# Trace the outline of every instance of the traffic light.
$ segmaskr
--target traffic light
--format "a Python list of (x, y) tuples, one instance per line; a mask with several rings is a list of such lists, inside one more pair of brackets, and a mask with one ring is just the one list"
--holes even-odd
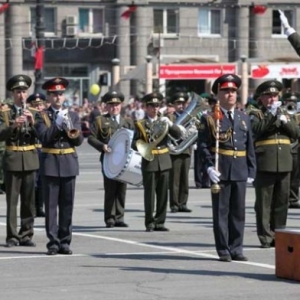
[(99, 75), (98, 85), (101, 86), (110, 86), (111, 84), (111, 74), (108, 72), (106, 72)]

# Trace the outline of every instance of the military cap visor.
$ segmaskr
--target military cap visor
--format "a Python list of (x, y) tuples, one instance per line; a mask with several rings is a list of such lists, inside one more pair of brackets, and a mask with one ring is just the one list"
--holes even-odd
[(163, 99), (163, 95), (159, 93), (152, 93), (145, 95), (142, 99), (142, 100), (146, 105), (159, 104), (160, 104)]
[(68, 85), (69, 85), (69, 81), (67, 79), (63, 78), (54, 78), (47, 81), (42, 85), (42, 89), (46, 90), (49, 92), (58, 92), (65, 91)]
[(219, 90), (233, 89), (237, 90), (239, 89), (241, 85), (241, 81), (240, 77), (234, 74), (225, 74), (216, 79), (212, 87), (212, 92), (215, 94), (217, 94)]
[(6, 89), (10, 91), (12, 91), (16, 89), (27, 89), (31, 86), (32, 82), (31, 78), (30, 77), (26, 75), (21, 74), (19, 75), (13, 76), (13, 77), (9, 79), (6, 85)]
[(187, 93), (181, 92), (177, 92), (179, 93), (175, 93), (171, 98), (171, 102), (173, 103), (180, 102), (186, 102), (188, 100), (188, 96)]
[(113, 103), (119, 104), (123, 102), (124, 100), (124, 96), (123, 94), (119, 92), (113, 91), (114, 92), (109, 92), (105, 94), (102, 98), (102, 101), (107, 104), (115, 104)]
[(43, 94), (36, 93), (38, 94), (33, 94), (28, 97), (26, 101), (28, 103), (35, 104), (42, 103), (46, 100), (46, 96)]
[(257, 87), (255, 94), (260, 95), (258, 96), (269, 94), (278, 94), (282, 91), (283, 87), (282, 83), (276, 80), (270, 80), (264, 82)]

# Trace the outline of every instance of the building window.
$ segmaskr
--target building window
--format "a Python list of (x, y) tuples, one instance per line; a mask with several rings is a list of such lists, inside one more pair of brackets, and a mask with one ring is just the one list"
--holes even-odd
[[(285, 36), (284, 34), (284, 30), (281, 25), (280, 15), (278, 11), (279, 10), (273, 10), (272, 15), (272, 35), (280, 35)], [(294, 27), (295, 23), (295, 16), (293, 11), (291, 10), (282, 10), (287, 18), (291, 27)]]
[(84, 33), (96, 34), (97, 33), (103, 33), (104, 31), (104, 13), (103, 9), (79, 9), (79, 32)]
[[(56, 12), (55, 8), (49, 8), (45, 7), (44, 10), (44, 20), (45, 32), (45, 36), (48, 36), (55, 35), (56, 29)], [(31, 22), (31, 35), (34, 36), (35, 36), (36, 26), (36, 9), (37, 8), (33, 7), (30, 10), (31, 17), (30, 15)]]
[(205, 35), (221, 35), (221, 10), (215, 9), (202, 9), (202, 7), (199, 11), (198, 16), (198, 34), (202, 36)]
[(153, 14), (154, 12), (154, 23), (153, 25), (154, 29), (154, 33), (166, 35), (178, 35), (179, 31), (179, 13), (178, 9), (154, 9)]

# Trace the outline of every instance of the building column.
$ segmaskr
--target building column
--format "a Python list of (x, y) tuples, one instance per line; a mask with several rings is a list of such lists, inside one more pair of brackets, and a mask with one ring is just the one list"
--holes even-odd
[[(13, 76), (19, 74), (23, 74), (23, 49), (22, 40), (23, 36), (24, 24), (28, 23), (27, 17), (27, 13), (24, 13), (22, 6), (24, 4), (19, 4), (11, 3), (6, 13), (6, 39), (6, 49), (7, 47), (6, 56), (6, 78), (8, 79)], [(26, 30), (30, 26), (25, 26)]]
[[(135, 34), (134, 41), (132, 49), (132, 64), (138, 67), (145, 64), (145, 60), (148, 53), (148, 49), (147, 49), (149, 42), (149, 29), (152, 27), (148, 23), (150, 18), (149, 15), (150, 12), (148, 8), (149, 7), (141, 6), (136, 10), (134, 17), (134, 22)], [(141, 78), (135, 81), (135, 82), (132, 86), (134, 95), (142, 91), (145, 92), (147, 88), (146, 85), (146, 81), (147, 81), (146, 77), (142, 78), (144, 74), (141, 74)]]
[(244, 55), (244, 56), (249, 57), (249, 22), (244, 21), (249, 19), (249, 7), (240, 7), (237, 11), (238, 13), (236, 14), (237, 18), (237, 48), (238, 48), (236, 53), (237, 57), (236, 56), (236, 61), (240, 60), (240, 57)]
[[(116, 57), (120, 60), (120, 76), (124, 75), (125, 71), (130, 64), (130, 42), (131, 38), (130, 33), (130, 20), (120, 17), (123, 12), (129, 8), (126, 6), (120, 6), (117, 10), (117, 42), (118, 40), (117, 47), (117, 53)], [(125, 97), (125, 101), (129, 99), (130, 93), (130, 80), (123, 81), (121, 80), (118, 85), (119, 91), (123, 93)]]

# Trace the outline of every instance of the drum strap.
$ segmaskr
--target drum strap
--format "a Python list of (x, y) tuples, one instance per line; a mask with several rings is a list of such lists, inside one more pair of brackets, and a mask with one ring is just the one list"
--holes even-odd
[(148, 142), (148, 138), (144, 127), (142, 124), (142, 122), (144, 122), (142, 119), (141, 121), (137, 121), (137, 126), (139, 129), (141, 133), (142, 134), (145, 141)]

